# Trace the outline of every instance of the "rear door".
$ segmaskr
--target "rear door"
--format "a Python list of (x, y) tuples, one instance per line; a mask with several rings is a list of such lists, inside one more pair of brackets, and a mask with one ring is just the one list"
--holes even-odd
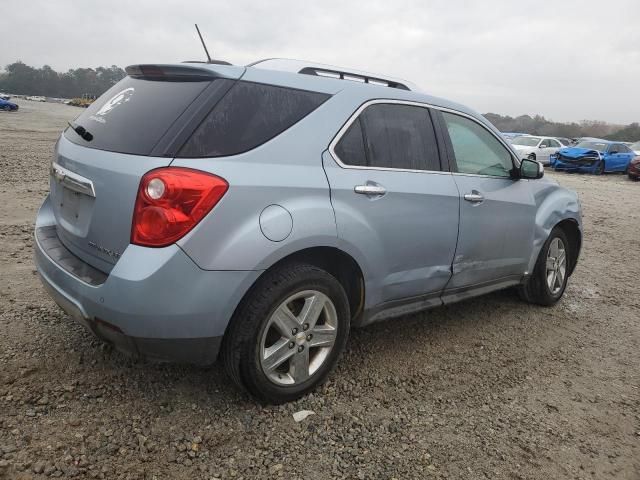
[(605, 158), (606, 166), (606, 171), (625, 171), (630, 161), (634, 156), (631, 150), (623, 144), (612, 144), (608, 146), (608, 151)]
[(443, 111), (440, 117), (448, 134), (447, 143), (456, 183), (461, 194), (460, 215), (460, 229), (451, 282), (447, 286), (447, 290), (460, 291), (518, 279), (525, 273), (532, 252), (536, 207), (527, 180), (512, 179), (513, 158), (509, 149), (481, 123), (469, 117)]
[(150, 170), (170, 164), (175, 153), (174, 147), (188, 134), (187, 127), (206, 114), (207, 105), (226, 92), (233, 82), (232, 78), (241, 74), (243, 69), (231, 70), (221, 74), (188, 66), (166, 67), (153, 66), (145, 73), (138, 68), (108, 91), (81, 114), (63, 134), (57, 145), (51, 172), (50, 194), (56, 219), (58, 236), (65, 246), (84, 261), (105, 272), (110, 271), (129, 244), (134, 205), (141, 176)]
[(429, 109), (418, 105), (376, 100), (361, 107), (353, 118), (343, 128), (323, 156), (323, 162), (331, 188), (331, 198), (335, 213), (339, 237), (358, 253), (360, 261), (367, 265), (367, 307), (393, 300), (419, 296), (431, 293), (434, 303), (439, 303), (439, 294), (448, 281), (457, 238), (459, 199), (457, 188), (450, 173), (442, 171), (436, 137)]

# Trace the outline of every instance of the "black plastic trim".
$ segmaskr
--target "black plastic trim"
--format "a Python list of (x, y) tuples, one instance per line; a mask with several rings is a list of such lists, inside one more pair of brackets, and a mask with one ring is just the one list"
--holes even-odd
[(46, 255), (61, 268), (70, 274), (84, 282), (94, 286), (102, 285), (108, 277), (108, 274), (101, 271), (86, 263), (75, 255), (62, 244), (57, 234), (55, 225), (37, 228), (35, 233), (37, 241)]

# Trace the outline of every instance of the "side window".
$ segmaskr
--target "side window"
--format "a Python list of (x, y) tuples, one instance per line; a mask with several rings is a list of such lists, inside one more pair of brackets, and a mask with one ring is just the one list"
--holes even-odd
[(335, 152), (342, 162), (347, 165), (416, 170), (440, 170), (438, 149), (430, 114), (427, 108), (398, 104), (375, 104), (366, 108), (352, 124), (335, 147)]
[(364, 110), (360, 117), (364, 132), (368, 161), (370, 166), (404, 169), (427, 170), (440, 170), (439, 159), (436, 139), (429, 111), (426, 108), (399, 104), (375, 104)]
[(359, 117), (357, 118), (342, 137), (335, 148), (335, 152), (340, 159), (344, 164), (356, 166), (367, 166), (367, 160), (365, 150), (365, 146), (363, 134)]
[(250, 150), (266, 142), (289, 128), (314, 110), (330, 97), (326, 94), (257, 83), (240, 81), (236, 83), (218, 103), (198, 127), (179, 153), (178, 157), (211, 157), (233, 155)]
[(561, 146), (561, 145), (557, 140), (553, 139), (550, 139), (548, 140), (550, 144), (549, 146), (555, 148), (560, 148)]
[(542, 139), (542, 140), (539, 145), (540, 148), (546, 148), (550, 146), (550, 140), (548, 139)]
[(491, 133), (474, 121), (462, 116), (445, 112), (442, 112), (452, 144), (455, 156), (458, 172), (463, 173), (506, 177), (510, 177), (510, 173), (513, 168), (511, 152), (494, 137)]

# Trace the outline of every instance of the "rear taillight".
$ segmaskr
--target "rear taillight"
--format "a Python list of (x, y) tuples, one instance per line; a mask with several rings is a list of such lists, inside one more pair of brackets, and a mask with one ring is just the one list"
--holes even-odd
[(172, 244), (191, 230), (221, 199), (228, 189), (228, 183), (220, 177), (200, 171), (178, 167), (167, 167), (149, 171), (141, 180), (137, 195), (132, 224), (131, 243), (151, 247), (162, 247)]

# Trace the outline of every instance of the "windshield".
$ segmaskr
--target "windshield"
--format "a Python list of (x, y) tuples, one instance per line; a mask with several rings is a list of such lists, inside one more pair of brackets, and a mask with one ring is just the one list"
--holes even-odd
[(537, 146), (540, 140), (540, 138), (538, 137), (522, 136), (514, 139), (511, 143), (514, 145), (529, 146), (533, 147)]
[(584, 141), (579, 143), (575, 146), (578, 148), (591, 149), (596, 150), (600, 152), (604, 152), (606, 150), (607, 144), (603, 142)]

